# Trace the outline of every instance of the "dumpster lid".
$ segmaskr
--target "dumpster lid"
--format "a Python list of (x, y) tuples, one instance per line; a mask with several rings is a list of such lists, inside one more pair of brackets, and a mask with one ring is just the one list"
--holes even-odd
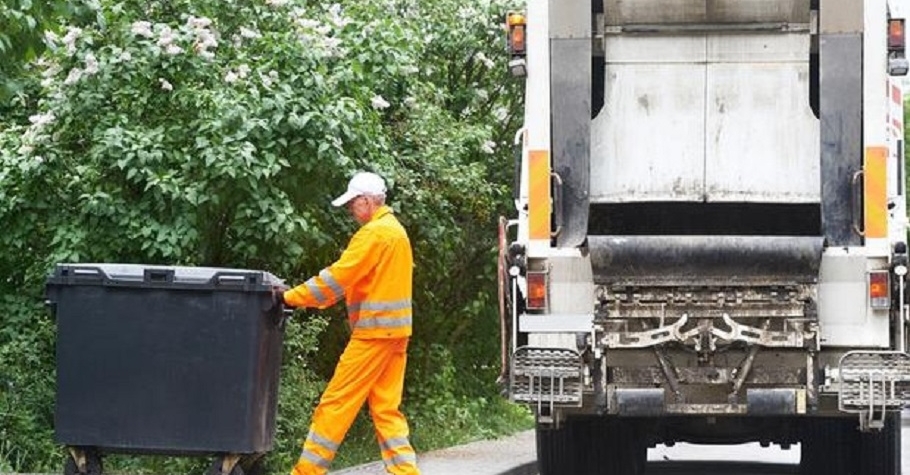
[(268, 288), (287, 286), (283, 280), (266, 271), (245, 269), (204, 267), (106, 263), (62, 263), (56, 265), (54, 272), (48, 279), (48, 283), (68, 284), (77, 282), (84, 283), (162, 284), (167, 285), (175, 284), (198, 285), (239, 285)]

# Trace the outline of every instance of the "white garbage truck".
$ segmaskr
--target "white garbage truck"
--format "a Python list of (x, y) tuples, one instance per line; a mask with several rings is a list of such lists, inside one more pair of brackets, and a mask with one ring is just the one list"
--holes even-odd
[(800, 448), (800, 474), (849, 475), (900, 475), (900, 412), (910, 398), (910, 356), (908, 352), (908, 254), (902, 82), (908, 69), (901, 2), (886, 0), (528, 0), (525, 11), (507, 14), (510, 71), (525, 84), (524, 123), (515, 135), (515, 216), (500, 219), (499, 272), (503, 370), (501, 380), (510, 400), (529, 405), (536, 415), (540, 475), (642, 474), (649, 446), (674, 443), (727, 444), (750, 442)]

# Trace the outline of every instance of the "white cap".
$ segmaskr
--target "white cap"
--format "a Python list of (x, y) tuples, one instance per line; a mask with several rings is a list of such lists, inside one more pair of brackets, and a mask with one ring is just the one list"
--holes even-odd
[(361, 195), (380, 196), (384, 196), (386, 192), (386, 187), (384, 181), (379, 175), (369, 172), (358, 172), (350, 179), (346, 192), (331, 202), (333, 206), (339, 207), (344, 205), (354, 198)]

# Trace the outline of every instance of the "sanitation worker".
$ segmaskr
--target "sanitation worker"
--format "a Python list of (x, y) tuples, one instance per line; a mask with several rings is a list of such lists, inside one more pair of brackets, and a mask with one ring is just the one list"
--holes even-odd
[(419, 475), (415, 452), (409, 441), (409, 426), (399, 407), (402, 398), (407, 346), (412, 330), (412, 250), (405, 230), (385, 203), (386, 186), (383, 179), (374, 173), (358, 172), (350, 180), (346, 191), (331, 203), (337, 207), (346, 205), (355, 220), (361, 225), (338, 260), (302, 284), (278, 295), (288, 306), (326, 308), (343, 298), (346, 303), (351, 336), (313, 415), (311, 425), (299, 459), (292, 471), (292, 475), (326, 474), (345, 435), (364, 402), (368, 402), (386, 472), (398, 475)]

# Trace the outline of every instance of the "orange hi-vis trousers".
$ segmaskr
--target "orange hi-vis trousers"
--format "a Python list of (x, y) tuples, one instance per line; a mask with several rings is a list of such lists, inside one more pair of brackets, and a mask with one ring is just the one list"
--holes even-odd
[(419, 475), (415, 451), (408, 440), (409, 432), (407, 421), (398, 408), (401, 402), (406, 365), (408, 338), (386, 339), (352, 339), (348, 343), (337, 365), (334, 373), (313, 415), (309, 433), (303, 445), (301, 455), (290, 475), (322, 475), (326, 473), (340, 445), (364, 402), (368, 402), (386, 471), (395, 475)]

